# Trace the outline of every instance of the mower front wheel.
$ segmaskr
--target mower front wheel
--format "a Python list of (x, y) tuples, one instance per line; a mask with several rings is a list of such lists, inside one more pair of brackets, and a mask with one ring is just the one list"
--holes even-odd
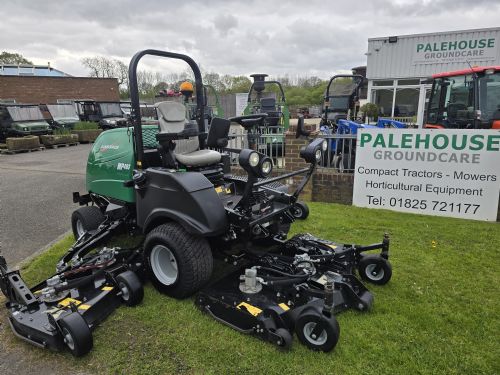
[(99, 226), (105, 219), (105, 218), (100, 209), (96, 206), (83, 206), (73, 212), (71, 219), (72, 229), (75, 239), (79, 238), (85, 233), (89, 231), (96, 230)]
[(392, 267), (389, 261), (379, 255), (370, 254), (368, 255), (363, 255), (363, 256), (358, 265), (358, 271), (362, 279), (371, 283), (379, 285), (384, 285), (389, 282), (392, 276)]
[(334, 315), (329, 318), (319, 313), (308, 312), (300, 315), (296, 321), (295, 328), (296, 333), (300, 341), (309, 348), (313, 350), (327, 352), (331, 351), (336, 345), (338, 341), (340, 333), (340, 327)]
[(301, 201), (297, 201), (293, 206), (291, 211), (295, 219), (299, 219), (304, 220), (309, 216), (309, 209), (306, 203), (305, 203)]
[(121, 293), (121, 298), (124, 303), (128, 306), (134, 306), (138, 304), (143, 300), (144, 294), (143, 286), (139, 278), (133, 271), (128, 270), (121, 273), (116, 277), (116, 281)]
[(59, 324), (64, 342), (72, 354), (76, 357), (82, 356), (88, 353), (93, 347), (93, 341), (92, 334), (88, 325), (83, 317), (78, 312), (74, 312), (59, 320)]
[(210, 247), (206, 239), (201, 237), (190, 234), (180, 225), (176, 223), (167, 223), (158, 226), (147, 234), (144, 244), (147, 271), (153, 284), (160, 292), (176, 298), (183, 298), (191, 295), (199, 290), (210, 278), (213, 267), (213, 258)]

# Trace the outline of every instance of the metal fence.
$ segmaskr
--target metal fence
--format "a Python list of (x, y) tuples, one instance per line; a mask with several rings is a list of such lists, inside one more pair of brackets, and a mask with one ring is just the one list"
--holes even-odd
[[(285, 169), (286, 145), (284, 131), (282, 127), (268, 127), (260, 129), (256, 134), (248, 134), (241, 126), (231, 126), (228, 148), (233, 149), (253, 148), (273, 159), (274, 169)], [(319, 164), (319, 168), (330, 168), (343, 173), (354, 173), (355, 162), (356, 135), (341, 135), (335, 134), (331, 135), (319, 134), (318, 137), (324, 138), (327, 142), (327, 150)], [(238, 153), (230, 153), (231, 165), (238, 165)]]
[[(281, 169), (285, 167), (285, 137), (283, 127), (276, 126), (274, 127), (271, 126), (259, 128), (256, 133), (249, 133), (240, 126), (231, 126), (229, 137), (229, 141), (228, 148), (235, 149), (252, 148), (270, 157), (273, 161), (274, 168)], [(231, 165), (238, 165), (238, 153), (231, 152), (230, 155)]]
[(379, 119), (388, 120), (393, 120), (401, 122), (405, 124), (409, 128), (417, 128), (418, 126), (416, 123), (416, 117), (412, 116), (408, 116), (410, 117), (379, 117)]
[(356, 144), (356, 135), (350, 134), (334, 134), (330, 135), (320, 134), (317, 136), (323, 138), (327, 141), (327, 151), (323, 153), (323, 157), (320, 162), (319, 167), (335, 169), (337, 172), (348, 173), (353, 173), (355, 166)]

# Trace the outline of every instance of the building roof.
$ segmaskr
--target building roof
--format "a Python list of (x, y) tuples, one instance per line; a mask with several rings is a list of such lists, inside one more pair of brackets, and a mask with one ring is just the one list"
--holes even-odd
[(11, 76), (37, 76), (60, 77), (70, 77), (72, 76), (57, 69), (53, 68), (49, 65), (37, 65), (23, 64), (19, 65), (13, 64), (0, 64), (0, 75)]
[(447, 77), (471, 74), (471, 72), (478, 73), (485, 72), (483, 71), (492, 69), (490, 70), (500, 71), (500, 66), (485, 66), (481, 67), (474, 67), (455, 71), (447, 72), (443, 72), (432, 75), (433, 78)]

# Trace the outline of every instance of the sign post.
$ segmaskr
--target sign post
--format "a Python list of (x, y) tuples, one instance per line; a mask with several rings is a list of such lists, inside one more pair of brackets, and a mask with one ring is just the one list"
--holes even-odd
[(500, 130), (451, 130), (363, 129), (358, 133), (353, 198), (353, 205), (364, 207), (380, 208), (398, 211), (481, 220), (496, 221), (500, 188)]

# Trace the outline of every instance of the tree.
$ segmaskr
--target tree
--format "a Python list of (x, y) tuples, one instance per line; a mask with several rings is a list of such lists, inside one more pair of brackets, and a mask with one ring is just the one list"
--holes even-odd
[(90, 70), (89, 76), (99, 78), (116, 78), (120, 86), (124, 86), (128, 85), (128, 68), (124, 63), (117, 59), (110, 59), (105, 57), (99, 56), (93, 57), (87, 57), (82, 59), (81, 61), (84, 66)]
[(10, 53), (6, 51), (3, 51), (0, 55), (0, 64), (11, 64), (20, 65), (22, 64), (33, 65), (33, 62), (27, 59), (23, 56), (21, 54), (15, 53)]

